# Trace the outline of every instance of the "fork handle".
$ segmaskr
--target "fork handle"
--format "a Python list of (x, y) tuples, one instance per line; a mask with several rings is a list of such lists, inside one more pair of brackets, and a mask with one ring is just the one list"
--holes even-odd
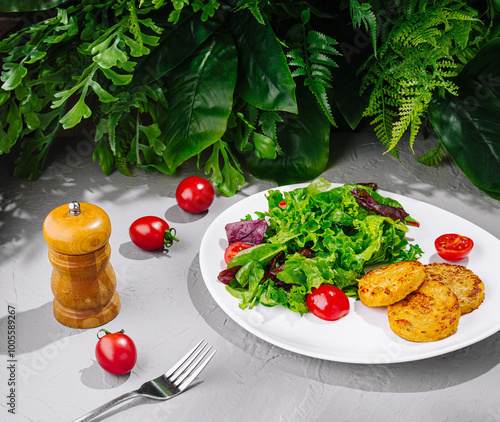
[(89, 422), (98, 416), (105, 412), (122, 403), (135, 397), (137, 397), (140, 395), (135, 391), (131, 391), (116, 398), (106, 403), (86, 414), (79, 418), (74, 420), (73, 422)]

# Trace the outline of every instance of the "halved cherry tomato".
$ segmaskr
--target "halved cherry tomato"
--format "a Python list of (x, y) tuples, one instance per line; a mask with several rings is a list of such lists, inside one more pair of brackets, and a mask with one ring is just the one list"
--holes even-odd
[(225, 249), (224, 258), (227, 265), (237, 253), (245, 249), (251, 248), (253, 246), (252, 245), (242, 242), (234, 242)]
[(129, 235), (133, 243), (140, 248), (146, 250), (155, 250), (165, 246), (168, 247), (172, 246), (173, 241), (179, 241), (175, 236), (176, 232), (175, 229), (169, 227), (168, 223), (159, 217), (153, 216), (145, 216), (134, 221), (129, 228)]
[[(286, 207), (286, 201), (284, 200), (282, 201), (280, 201), (278, 205), (280, 207), (278, 208), (285, 209)], [(269, 208), (268, 211), (270, 211)]]
[[(132, 339), (121, 331), (116, 333), (111, 333), (106, 330), (102, 329), (98, 332), (99, 342), (96, 344), (95, 353), (97, 361), (102, 368), (111, 374), (120, 375), (130, 372), (136, 364), (137, 358), (137, 352), (136, 347)], [(106, 333), (101, 337), (99, 337), (100, 332)]]
[(438, 255), (442, 258), (449, 261), (457, 261), (461, 260), (467, 256), (470, 252), (474, 246), (474, 242), (469, 238), (465, 236), (457, 234), (452, 233), (450, 234), (444, 234), (438, 237), (435, 241), (435, 245)]
[(311, 293), (307, 295), (306, 300), (307, 307), (313, 314), (322, 319), (329, 321), (334, 321), (339, 319), (348, 314), (350, 310), (350, 306), (348, 298), (342, 290), (335, 286), (323, 284), (317, 288), (313, 288)]

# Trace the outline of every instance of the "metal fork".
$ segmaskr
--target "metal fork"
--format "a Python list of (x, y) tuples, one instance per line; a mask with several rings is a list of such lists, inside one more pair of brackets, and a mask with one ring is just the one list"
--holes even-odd
[(201, 372), (209, 362), (216, 352), (215, 348), (209, 355), (209, 352), (213, 349), (202, 339), (197, 345), (169, 370), (164, 374), (156, 378), (145, 383), (138, 389), (122, 395), (106, 403), (72, 422), (87, 422), (91, 421), (96, 417), (116, 406), (128, 400), (138, 397), (145, 397), (157, 400), (167, 400), (176, 396), (184, 391)]

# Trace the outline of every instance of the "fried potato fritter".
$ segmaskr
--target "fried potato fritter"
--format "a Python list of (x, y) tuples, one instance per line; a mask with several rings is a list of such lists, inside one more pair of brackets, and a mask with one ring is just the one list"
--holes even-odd
[(428, 278), (426, 279), (419, 288), (404, 299), (396, 303), (391, 305), (387, 308), (390, 327), (394, 333), (406, 340), (414, 342), (427, 342), (436, 341), (448, 337), (456, 332), (461, 314), (457, 295), (448, 287), (438, 281)]
[(388, 306), (403, 299), (412, 292), (418, 289), (426, 277), (424, 265), (417, 261), (406, 261), (391, 264), (372, 270), (365, 274), (358, 282), (358, 292), (361, 302), (367, 306), (372, 307)]
[(485, 298), (485, 287), (481, 279), (470, 270), (463, 266), (455, 264), (443, 263), (434, 263), (425, 265), (425, 270), (429, 277), (446, 285), (457, 295), (462, 316), (463, 315), (469, 313), (478, 308)]

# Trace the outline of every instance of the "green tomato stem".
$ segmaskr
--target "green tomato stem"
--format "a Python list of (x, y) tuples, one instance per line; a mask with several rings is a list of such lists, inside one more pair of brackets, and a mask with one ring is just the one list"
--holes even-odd
[[(97, 336), (99, 340), (100, 339), (106, 335), (111, 334), (112, 334), (111, 332), (103, 328), (102, 328), (97, 332)], [(105, 335), (101, 337), (98, 335), (102, 332), (106, 333), (104, 334)], [(124, 329), (121, 330), (116, 333), (124, 333)]]
[(174, 228), (170, 228), (170, 229), (165, 231), (164, 240), (164, 246), (168, 248), (172, 246), (174, 241), (178, 241), (180, 240), (175, 237), (176, 233), (176, 231)]

